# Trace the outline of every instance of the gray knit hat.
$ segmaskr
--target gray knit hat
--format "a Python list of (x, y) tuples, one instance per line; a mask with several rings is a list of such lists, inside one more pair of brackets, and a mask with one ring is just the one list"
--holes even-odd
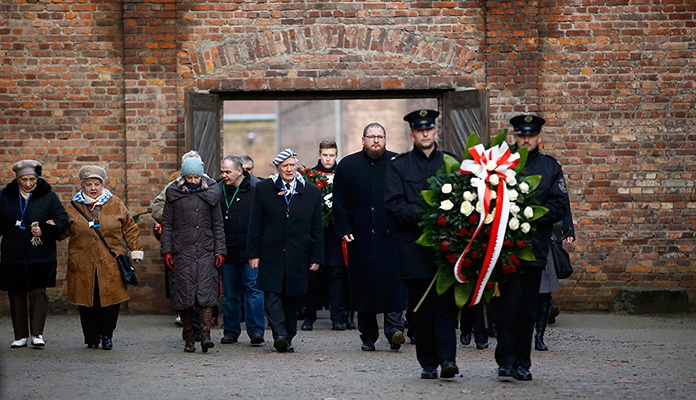
[(83, 181), (90, 178), (94, 178), (101, 179), (102, 183), (106, 181), (106, 177), (107, 177), (105, 169), (96, 165), (89, 165), (82, 167), (79, 171), (79, 180)]
[(291, 148), (287, 148), (277, 154), (272, 163), (276, 166), (280, 164), (288, 158), (292, 157), (296, 159), (297, 159), (297, 155)]
[(28, 160), (22, 160), (18, 162), (13, 165), (12, 169), (15, 173), (15, 178), (18, 178), (22, 176), (32, 174), (37, 176), (41, 176), (42, 172), (42, 166), (39, 161), (27, 159)]

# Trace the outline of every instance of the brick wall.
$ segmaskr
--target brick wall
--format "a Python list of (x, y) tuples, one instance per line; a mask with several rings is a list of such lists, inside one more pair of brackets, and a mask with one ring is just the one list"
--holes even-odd
[[(220, 1), (7, 0), (0, 7), (0, 180), (7, 182), (13, 177), (9, 167), (20, 158), (34, 157), (45, 163), (47, 178), (65, 201), (77, 190), (76, 172), (82, 164), (96, 163), (108, 168), (110, 186), (136, 214), (146, 212), (151, 199), (163, 186), (184, 150), (184, 96), (187, 91), (270, 91), (403, 90), (488, 88), (490, 92), (491, 134), (505, 126), (512, 114), (536, 111), (548, 119), (544, 140), (545, 150), (561, 159), (568, 175), (579, 242), (571, 250), (576, 272), (557, 297), (567, 309), (606, 309), (617, 287), (628, 285), (686, 288), (696, 296), (695, 266), (696, 192), (694, 185), (696, 48), (696, 7), (691, 0), (477, 1)], [(146, 262), (139, 268), (142, 285), (131, 289), (130, 312), (167, 312), (158, 247), (150, 233), (151, 219), (146, 214), (138, 220), (146, 243)], [(61, 245), (60, 285), (50, 293), (55, 305), (64, 303), (65, 245)]]

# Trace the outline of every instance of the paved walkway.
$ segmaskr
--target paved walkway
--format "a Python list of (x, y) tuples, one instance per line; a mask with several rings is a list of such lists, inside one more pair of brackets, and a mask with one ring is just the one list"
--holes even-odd
[(493, 352), (496, 340), (491, 338), (491, 350), (477, 350), (471, 346), (458, 348), (458, 358), (461, 374), (452, 380), (421, 380), (413, 346), (407, 343), (399, 352), (389, 351), (385, 339), (377, 341), (377, 352), (361, 352), (357, 331), (331, 332), (328, 317), (323, 310), (313, 332), (300, 332), (294, 342), (296, 354), (277, 354), (269, 343), (259, 348), (250, 347), (246, 335), (238, 344), (220, 345), (221, 329), (213, 329), (216, 345), (208, 354), (184, 353), (180, 333), (171, 316), (121, 316), (114, 340), (114, 351), (90, 350), (83, 345), (78, 316), (49, 316), (45, 337), (47, 345), (44, 349), (9, 349), (13, 337), (9, 317), (0, 318), (0, 399), (168, 399), (363, 399), (556, 399), (560, 398), (603, 399), (696, 399), (696, 315), (656, 316), (649, 317), (606, 314), (561, 314), (547, 333), (548, 352), (533, 352), (532, 382), (497, 382)]

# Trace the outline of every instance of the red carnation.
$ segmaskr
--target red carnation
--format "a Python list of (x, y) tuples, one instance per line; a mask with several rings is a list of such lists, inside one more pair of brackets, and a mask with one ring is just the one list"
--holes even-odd
[(311, 171), (306, 174), (310, 177), (314, 177), (315, 175), (315, 173)]
[(526, 247), (527, 245), (525, 241), (523, 240), (518, 240), (517, 245), (520, 249), (522, 249)]
[(317, 187), (321, 189), (322, 188), (325, 186), (325, 182), (321, 181), (317, 181), (316, 184)]
[(478, 221), (478, 214), (474, 214), (472, 213), (469, 217), (469, 224), (476, 224)]
[(446, 224), (447, 223), (447, 219), (444, 217), (443, 216), (439, 216), (437, 219), (437, 224), (441, 226)]
[(317, 174), (321, 175), (325, 173), (324, 172), (320, 170), (316, 170)]
[(448, 261), (452, 264), (455, 264), (459, 256), (458, 255), (454, 253), (449, 253), (447, 257)]
[(440, 245), (440, 250), (444, 252), (446, 252), (449, 248), (450, 246), (448, 242), (441, 242)]
[(503, 274), (512, 274), (516, 272), (516, 268), (515, 267), (508, 264), (507, 264), (503, 266)]
[(461, 237), (465, 236), (470, 233), (469, 232), (466, 227), (464, 227), (460, 229), (458, 235)]
[(467, 259), (464, 259), (462, 262), (462, 267), (466, 269), (467, 269), (471, 268), (472, 264), (471, 260)]
[(488, 243), (483, 243), (481, 247), (482, 251), (485, 251), (483, 252), (487, 251)]
[(476, 250), (469, 252), (470, 257), (475, 260), (479, 258), (479, 254)]
[(308, 172), (312, 169), (308, 167), (307, 167), (303, 170), (306, 172)]
[(513, 245), (513, 241), (509, 239), (506, 239), (503, 244), (504, 247), (507, 248), (511, 248)]
[(512, 254), (509, 258), (510, 258), (510, 262), (516, 267), (520, 265), (520, 260), (516, 255)]

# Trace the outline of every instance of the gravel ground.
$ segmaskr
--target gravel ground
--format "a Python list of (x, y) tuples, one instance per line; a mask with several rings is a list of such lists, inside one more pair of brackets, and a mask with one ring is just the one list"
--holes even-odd
[(696, 399), (696, 315), (638, 316), (607, 314), (563, 313), (547, 332), (548, 352), (533, 351), (532, 382), (498, 382), (493, 354), (495, 339), (491, 337), (491, 348), (484, 350), (460, 346), (457, 361), (461, 373), (453, 380), (420, 380), (414, 345), (405, 344), (400, 352), (392, 352), (383, 338), (377, 342), (377, 352), (361, 352), (358, 331), (331, 331), (327, 312), (321, 310), (313, 332), (300, 332), (293, 342), (296, 353), (277, 354), (272, 348), (270, 330), (265, 331), (267, 341), (263, 347), (250, 347), (245, 333), (238, 344), (219, 345), (222, 330), (214, 327), (213, 334), (216, 346), (207, 353), (184, 353), (180, 333), (171, 316), (121, 316), (114, 338), (114, 351), (88, 350), (83, 344), (78, 315), (49, 316), (45, 337), (47, 344), (44, 349), (9, 349), (13, 337), (10, 318), (0, 317), (0, 399), (206, 399), (215, 398), (274, 399), (495, 399), (508, 398), (523, 399), (596, 398), (617, 399)]

